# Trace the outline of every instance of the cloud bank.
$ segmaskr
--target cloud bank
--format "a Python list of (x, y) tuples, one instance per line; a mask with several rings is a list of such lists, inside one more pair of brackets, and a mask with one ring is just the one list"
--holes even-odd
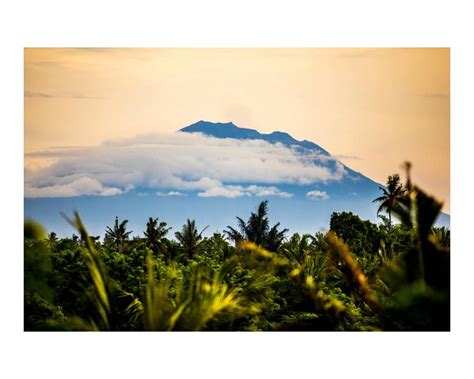
[[(310, 184), (318, 182), (338, 181), (345, 176), (344, 166), (337, 161), (318, 154), (306, 155), (291, 147), (280, 144), (274, 144), (261, 140), (220, 139), (196, 133), (177, 133), (169, 134), (153, 134), (137, 136), (133, 138), (107, 141), (96, 147), (54, 149), (27, 154), (25, 173), (25, 197), (64, 197), (86, 195), (113, 196), (125, 193), (134, 188), (154, 189), (168, 196), (176, 196), (187, 191), (199, 191), (197, 196), (204, 197), (222, 196), (226, 197), (255, 196), (270, 196), (291, 197), (292, 194), (278, 190), (277, 184)], [(232, 185), (236, 183), (250, 183), (248, 186)], [(38, 162), (48, 162), (47, 166)]]

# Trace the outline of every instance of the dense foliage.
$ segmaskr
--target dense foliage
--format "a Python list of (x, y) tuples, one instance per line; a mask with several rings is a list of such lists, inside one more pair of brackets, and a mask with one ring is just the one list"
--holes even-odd
[[(181, 230), (174, 233), (175, 240), (166, 238), (170, 229), (165, 222), (149, 217), (143, 237), (130, 239), (127, 222), (116, 219), (113, 227), (108, 227), (103, 242), (97, 237), (89, 236), (78, 214), (68, 221), (76, 228), (79, 235), (60, 239), (53, 233), (46, 235), (41, 226), (31, 221), (25, 222), (25, 330), (34, 330), (342, 330), (450, 330), (450, 230), (433, 226), (442, 204), (411, 183), (409, 176), (405, 185), (401, 185), (399, 175), (390, 176), (382, 197), (376, 199), (390, 217), (379, 216), (382, 222), (375, 224), (348, 212), (334, 213), (330, 220), (330, 230), (326, 233), (288, 235), (288, 229), (281, 229), (279, 222), (270, 228), (267, 201), (263, 202), (247, 221), (237, 217), (237, 227), (229, 226), (223, 234), (217, 232), (209, 237), (203, 237), (204, 229), (199, 231), (194, 220), (188, 220)], [(399, 223), (392, 223), (392, 215), (398, 218)]]

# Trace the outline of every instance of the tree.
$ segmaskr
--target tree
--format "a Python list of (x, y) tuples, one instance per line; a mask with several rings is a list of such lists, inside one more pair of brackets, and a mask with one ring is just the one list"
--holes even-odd
[(303, 264), (306, 256), (310, 251), (312, 247), (311, 244), (313, 238), (310, 234), (305, 234), (301, 235), (295, 232), (288, 241), (283, 244), (280, 250), (283, 255), (289, 259), (289, 260), (298, 264)]
[(367, 220), (362, 220), (359, 216), (355, 215), (351, 212), (343, 212), (339, 213), (335, 212), (331, 214), (330, 225), (330, 230), (343, 240), (357, 256), (362, 256), (366, 254), (376, 254), (380, 246), (380, 234), (376, 224), (374, 224)]
[(46, 240), (46, 244), (51, 251), (53, 251), (56, 246), (58, 242), (57, 234), (54, 232), (50, 232), (52, 233), (49, 233)]
[(205, 241), (203, 244), (203, 253), (214, 260), (223, 261), (229, 257), (230, 253), (230, 247), (224, 235), (217, 231), (213, 233), (213, 235), (205, 239)]
[(433, 227), (432, 230), (433, 235), (437, 238), (436, 239), (441, 246), (445, 248), (450, 248), (450, 229), (449, 229), (445, 227), (438, 228), (440, 227)]
[(273, 226), (264, 237), (264, 244), (268, 250), (275, 252), (277, 251), (284, 240), (288, 231), (288, 229), (279, 230), (280, 222), (279, 222)]
[(188, 257), (194, 257), (196, 254), (200, 245), (203, 241), (202, 233), (209, 227), (207, 226), (199, 232), (198, 231), (195, 224), (195, 220), (187, 219), (187, 223), (183, 225), (182, 230), (175, 233), (175, 236), (179, 242), (182, 248)]
[(271, 251), (276, 251), (283, 241), (288, 231), (288, 229), (279, 230), (280, 223), (275, 224), (271, 229), (269, 225), (268, 212), (268, 201), (262, 201), (258, 208), (257, 213), (252, 212), (247, 222), (237, 216), (238, 226), (238, 230), (228, 225), (225, 232), (229, 238), (235, 242), (236, 244), (243, 240), (247, 240), (262, 246)]
[(120, 223), (117, 216), (115, 222), (113, 229), (109, 227), (106, 228), (105, 240), (110, 243), (121, 253), (125, 242), (129, 239), (129, 235), (133, 232), (131, 231), (126, 232), (126, 226), (129, 220), (125, 220)]
[(158, 223), (158, 218), (152, 218), (150, 217), (146, 225), (146, 230), (144, 234), (146, 238), (146, 244), (149, 248), (155, 252), (159, 250), (162, 240), (171, 228), (172, 227), (167, 227), (167, 222), (162, 222)]
[(379, 187), (383, 194), (383, 195), (373, 200), (373, 202), (379, 202), (380, 205), (377, 211), (377, 217), (382, 210), (386, 210), (388, 214), (389, 218), (389, 227), (391, 227), (391, 214), (395, 209), (398, 203), (403, 197), (405, 195), (406, 191), (400, 181), (400, 177), (397, 173), (388, 177), (387, 183), (386, 187)]

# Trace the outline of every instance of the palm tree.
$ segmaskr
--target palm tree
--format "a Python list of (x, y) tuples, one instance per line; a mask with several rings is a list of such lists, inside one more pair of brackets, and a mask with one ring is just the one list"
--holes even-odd
[(106, 228), (105, 240), (108, 241), (120, 252), (122, 251), (124, 244), (129, 238), (129, 236), (133, 231), (126, 231), (126, 226), (129, 220), (124, 220), (119, 225), (118, 217), (116, 217), (113, 229), (109, 227)]
[[(267, 216), (268, 212), (268, 201), (264, 201), (260, 203), (256, 214), (252, 212), (250, 216), (245, 229), (244, 229), (247, 240), (254, 242), (258, 245), (262, 245), (264, 243), (266, 234), (268, 233), (269, 225), (269, 221)], [(238, 221), (242, 221), (241, 219)]]
[(181, 246), (184, 251), (189, 257), (193, 257), (197, 252), (200, 245), (203, 241), (202, 233), (209, 227), (207, 226), (199, 232), (196, 227), (194, 220), (187, 219), (187, 223), (183, 225), (183, 227), (181, 231), (175, 233), (175, 236), (181, 245)]
[(313, 237), (308, 234), (299, 235), (298, 233), (294, 233), (288, 241), (283, 244), (281, 249), (281, 253), (292, 262), (295, 262), (299, 264), (303, 264), (306, 256), (311, 248), (311, 241)]
[(224, 233), (237, 244), (243, 240), (247, 240), (262, 246), (271, 251), (276, 251), (283, 241), (288, 230), (288, 229), (279, 230), (280, 223), (275, 224), (271, 229), (269, 225), (268, 212), (268, 201), (262, 201), (258, 208), (257, 213), (252, 212), (247, 222), (237, 216), (238, 226), (239, 230), (227, 225), (227, 229)]
[(446, 248), (450, 248), (450, 229), (447, 228), (443, 226), (444, 227), (438, 228), (432, 228), (432, 233), (436, 238), (438, 242), (441, 246)]
[(318, 233), (314, 236), (307, 234), (302, 235), (295, 233), (285, 242), (280, 247), (279, 253), (289, 260), (290, 263), (296, 268), (300, 268), (305, 275), (308, 275), (319, 279), (327, 273), (330, 267), (326, 253), (327, 249), (322, 240), (325, 236), (320, 233)]
[(46, 240), (46, 244), (51, 251), (53, 251), (56, 246), (56, 245), (58, 242), (57, 234), (54, 232), (50, 232), (52, 233), (49, 233)]
[(266, 235), (264, 239), (264, 244), (268, 250), (275, 252), (276, 252), (284, 240), (288, 231), (288, 229), (279, 230), (280, 222), (279, 222), (273, 226)]
[(146, 230), (144, 234), (146, 238), (146, 245), (154, 251), (158, 251), (161, 241), (171, 228), (172, 227), (167, 227), (167, 222), (160, 222), (158, 225), (158, 218), (152, 218), (150, 217), (146, 225)]
[(388, 177), (387, 183), (386, 187), (379, 187), (383, 193), (383, 195), (373, 200), (373, 202), (379, 202), (380, 205), (377, 211), (377, 217), (382, 210), (386, 210), (388, 214), (389, 218), (389, 226), (391, 229), (391, 215), (393, 210), (395, 209), (399, 202), (404, 196), (406, 192), (406, 189), (404, 189), (402, 184), (400, 181), (400, 177), (397, 173)]

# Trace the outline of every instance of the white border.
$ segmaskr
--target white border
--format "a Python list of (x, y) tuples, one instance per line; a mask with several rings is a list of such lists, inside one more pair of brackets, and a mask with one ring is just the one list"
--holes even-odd
[[(2, 6), (0, 26), (2, 38), (1, 80), (2, 202), (1, 230), (2, 235), (0, 287), (2, 291), (1, 314), (2, 335), (0, 339), (3, 377), (68, 378), (100, 377), (125, 378), (149, 375), (167, 377), (300, 377), (304, 376), (357, 377), (447, 377), (459, 372), (462, 377), (469, 377), (473, 370), (469, 361), (471, 349), (466, 344), (472, 336), (473, 315), (472, 292), (473, 250), (471, 246), (473, 203), (472, 136), (472, 93), (473, 87), (472, 13), (467, 2), (429, 1), (286, 1), (133, 1), (42, 1), (12, 1)], [(23, 47), (80, 47), (102, 46), (113, 47), (201, 47), (324, 47), (369, 46), (452, 47), (452, 120), (451, 219), (453, 232), (452, 309), (452, 333), (139, 333), (23, 333), (22, 313), (23, 131)]]

